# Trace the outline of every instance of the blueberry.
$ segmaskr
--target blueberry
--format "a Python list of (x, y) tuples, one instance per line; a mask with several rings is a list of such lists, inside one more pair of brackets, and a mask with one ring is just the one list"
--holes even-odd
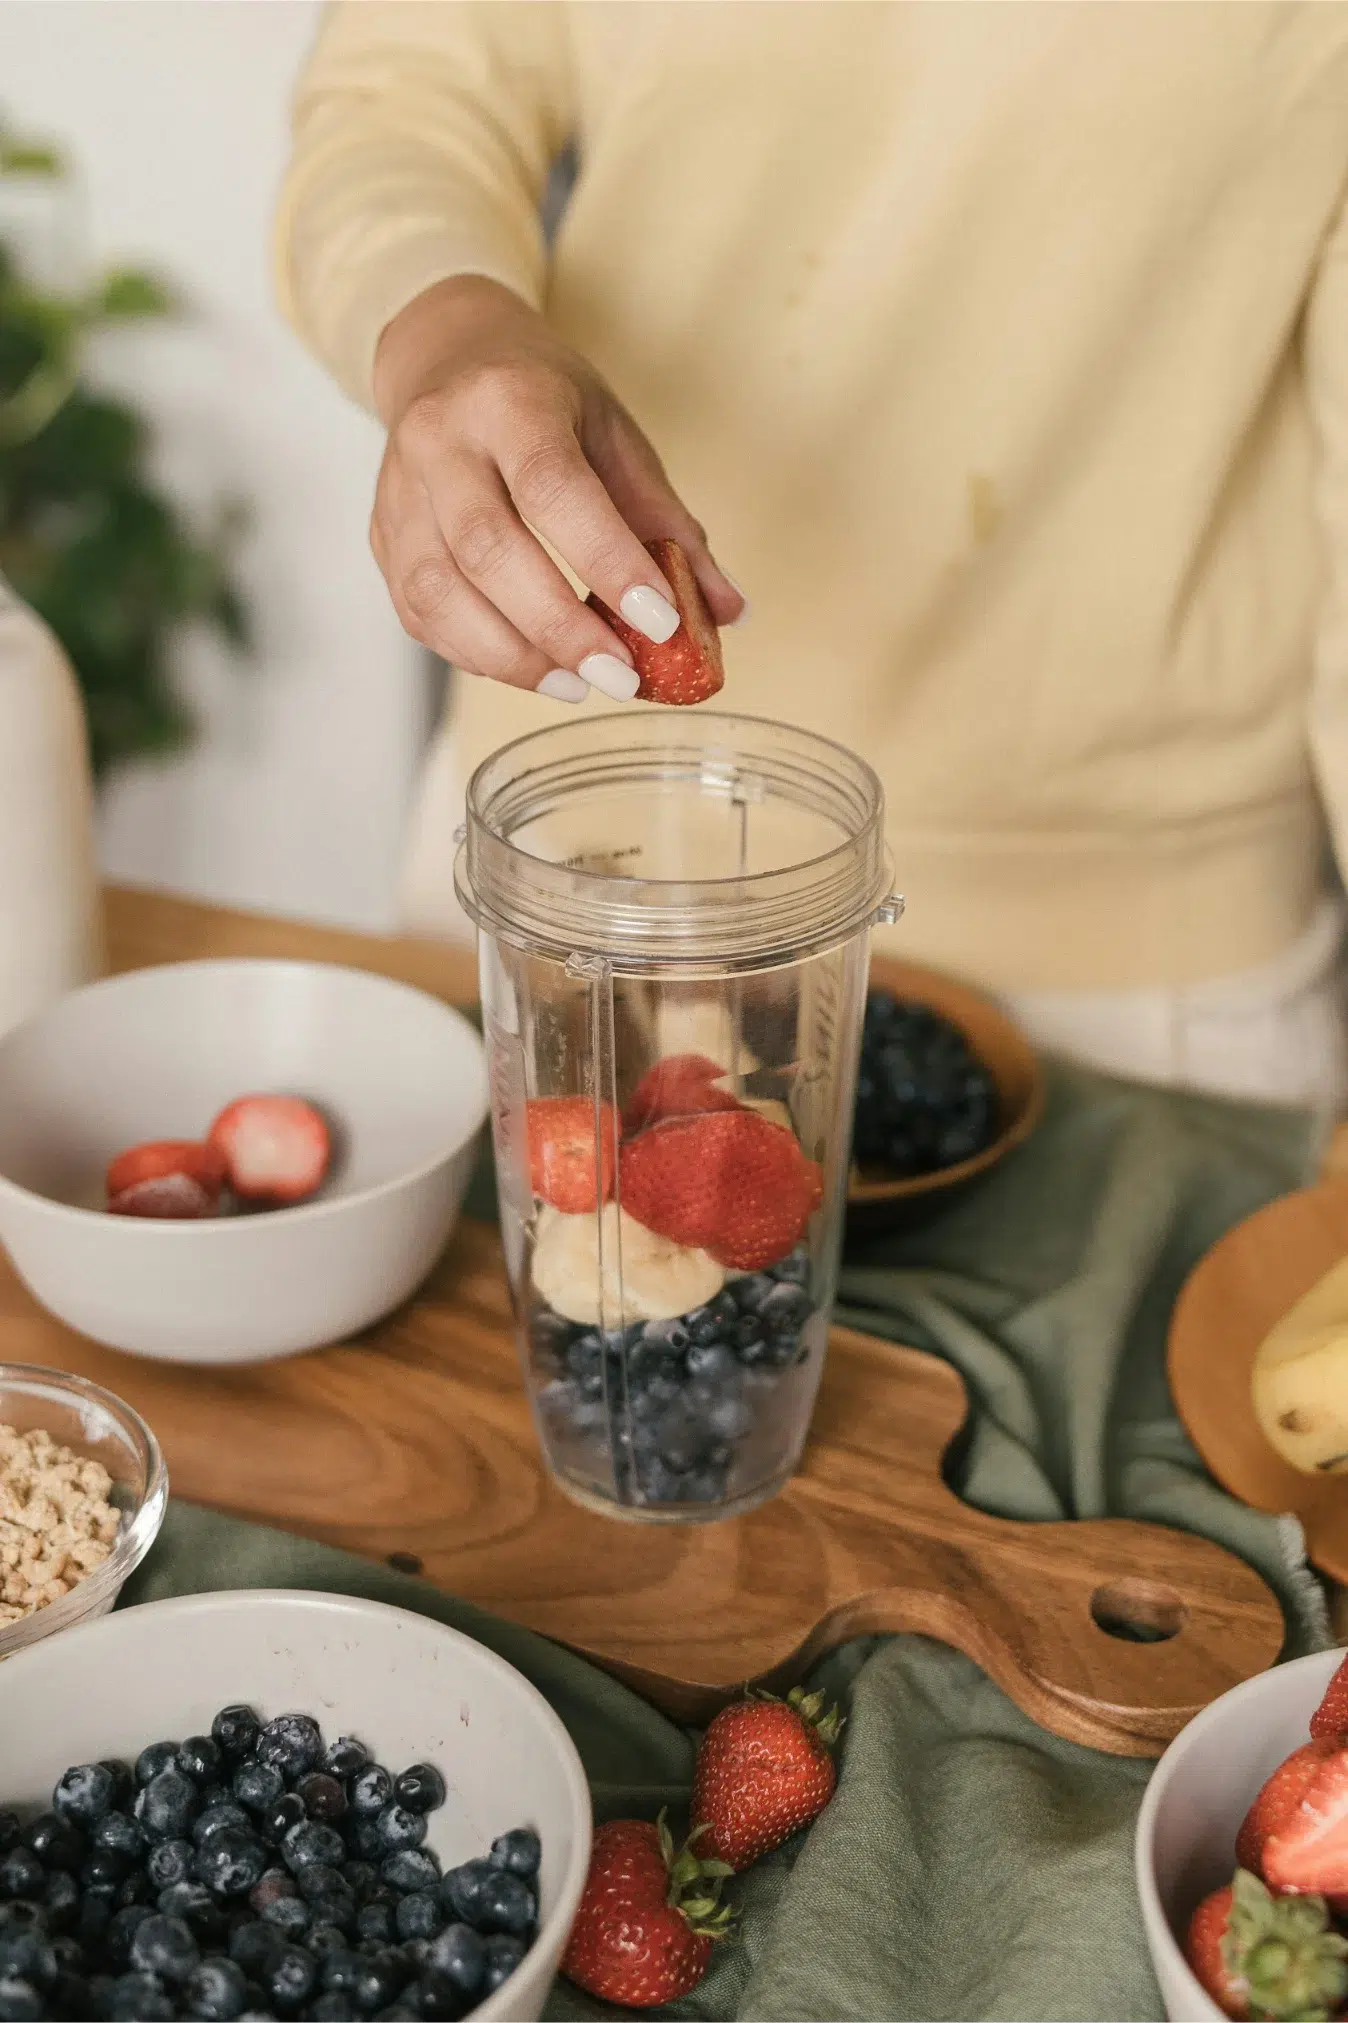
[(156, 1890), (162, 1890), (191, 1879), (194, 1873), (195, 1848), (189, 1840), (184, 1838), (159, 1840), (150, 1848), (146, 1864), (148, 1876)]
[(506, 1870), (489, 1870), (490, 1879), (477, 1893), (475, 1924), (484, 1932), (499, 1931), (523, 1937), (532, 1931), (537, 1913), (535, 1893), (522, 1878)]
[(24, 1979), (40, 1989), (46, 1988), (55, 1977), (57, 1965), (50, 1943), (40, 1930), (17, 1931), (0, 1940), (0, 1978)]
[(347, 1840), (357, 1858), (372, 1863), (382, 1862), (386, 1852), (375, 1817), (356, 1819), (348, 1823), (346, 1830)]
[(322, 1768), (331, 1775), (343, 1780), (353, 1777), (366, 1767), (369, 1761), (368, 1750), (357, 1740), (349, 1736), (343, 1736), (336, 1739), (326, 1750), (322, 1759)]
[(112, 1983), (105, 2013), (112, 2023), (165, 2023), (177, 2014), (172, 2000), (152, 1973), (134, 1972), (121, 1976)]
[(77, 1966), (59, 1971), (47, 1992), (46, 1999), (48, 2013), (71, 2023), (103, 2013), (95, 2005), (95, 1998), (91, 1985)]
[(428, 1829), (425, 1813), (412, 1811), (398, 1803), (391, 1803), (378, 1815), (377, 1826), (384, 1847), (389, 1851), (417, 1847), (424, 1841)]
[(259, 1881), (267, 1866), (267, 1855), (262, 1843), (252, 1833), (227, 1826), (197, 1847), (196, 1872), (202, 1882), (219, 1895), (233, 1897), (245, 1896)]
[(256, 1831), (255, 1824), (242, 1808), (230, 1801), (222, 1801), (200, 1812), (192, 1827), (191, 1837), (198, 1848), (202, 1848), (223, 1833), (244, 1831), (252, 1833)]
[(305, 1945), (310, 1952), (321, 1959), (331, 1952), (346, 1950), (349, 1944), (348, 1937), (339, 1926), (326, 1923), (314, 1923), (305, 1938)]
[(395, 1891), (403, 1892), (437, 1888), (440, 1880), (440, 1865), (434, 1854), (420, 1847), (398, 1849), (387, 1857), (379, 1871), (381, 1880)]
[(355, 1923), (355, 1935), (358, 1942), (385, 1945), (391, 1943), (395, 1935), (394, 1920), (395, 1905), (381, 1901), (371, 1901), (362, 1905), (357, 1912)]
[(739, 1380), (739, 1363), (730, 1347), (717, 1340), (709, 1343), (692, 1345), (687, 1353), (686, 1364), (688, 1376), (713, 1386), (727, 1385)]
[(19, 1846), (11, 1849), (0, 1862), (0, 1897), (23, 1898), (38, 1898), (44, 1887), (44, 1871), (36, 1855), (27, 1847)]
[(401, 1896), (394, 1915), (399, 1939), (433, 1939), (445, 1924), (445, 1914), (434, 1891), (427, 1889)]
[(84, 1835), (77, 1826), (53, 1811), (41, 1815), (30, 1823), (23, 1833), (24, 1842), (46, 1868), (73, 1872), (79, 1868), (87, 1851)]
[(234, 1703), (221, 1709), (215, 1716), (211, 1725), (211, 1737), (226, 1758), (237, 1760), (248, 1756), (255, 1747), (261, 1727), (254, 1710), (245, 1704)]
[(114, 1805), (121, 1810), (127, 1810), (135, 1792), (136, 1784), (132, 1767), (122, 1759), (102, 1759), (102, 1767), (107, 1770), (114, 1783)]
[(498, 1874), (487, 1860), (479, 1859), (467, 1862), (447, 1872), (442, 1879), (440, 1891), (442, 1901), (454, 1917), (466, 1923), (475, 1924), (478, 1916), (478, 1907), (484, 1892)]
[(479, 1996), (486, 1963), (486, 1948), (482, 1936), (466, 1923), (458, 1922), (449, 1925), (433, 1942), (427, 1962), (430, 1974), (447, 1983), (466, 2006)]
[(144, 1785), (137, 1802), (139, 1820), (147, 1836), (152, 1840), (187, 1837), (198, 1810), (198, 1794), (191, 1780), (176, 1769), (167, 1769), (160, 1772)]
[(800, 1287), (784, 1282), (775, 1286), (762, 1305), (759, 1316), (768, 1334), (774, 1337), (798, 1336), (813, 1310), (809, 1298)]
[(645, 1324), (642, 1335), (643, 1346), (678, 1351), (686, 1350), (691, 1340), (689, 1328), (683, 1319), (674, 1318), (655, 1321)]
[(226, 1928), (220, 1909), (213, 1895), (201, 1882), (193, 1880), (171, 1886), (160, 1892), (155, 1906), (162, 1916), (182, 1922), (197, 1939), (212, 1940)]
[(284, 1941), (274, 1928), (260, 1920), (254, 1920), (236, 1927), (229, 1937), (228, 1946), (229, 1956), (250, 1978), (265, 1979), (266, 1970), (283, 1948)]
[(138, 1972), (155, 1975), (172, 1985), (186, 1980), (196, 1966), (199, 1956), (198, 1945), (188, 1924), (180, 1918), (156, 1912), (139, 1924), (133, 1939), (131, 1953), (132, 1964)]
[(116, 1779), (102, 1762), (73, 1766), (66, 1770), (52, 1793), (52, 1809), (64, 1818), (82, 1826), (90, 1826), (112, 1808), (117, 1794)]
[(538, 1873), (541, 1857), (541, 1846), (538, 1834), (532, 1828), (516, 1828), (497, 1838), (492, 1844), (489, 1861), (491, 1867), (505, 1870), (526, 1880), (532, 1880)]
[(75, 1928), (75, 1935), (86, 1951), (102, 1944), (113, 1910), (110, 1901), (104, 1896), (86, 1893), (80, 1901)]
[(302, 1800), (293, 1792), (285, 1792), (267, 1812), (262, 1815), (262, 1826), (265, 1837), (279, 1844), (291, 1830), (307, 1818), (307, 1813)]
[(494, 1934), (485, 1941), (486, 1958), (483, 1985), (483, 1995), (493, 1993), (518, 1967), (526, 1952), (525, 1942), (521, 1938), (508, 1934)]
[(342, 1991), (333, 1990), (325, 1993), (312, 2003), (305, 2014), (316, 2023), (359, 2023), (360, 2011), (355, 2007), (354, 1995), (349, 1995)]
[(117, 1910), (110, 1919), (104, 1941), (109, 1962), (121, 1972), (129, 1967), (134, 1937), (139, 1927), (152, 1913), (148, 1905), (138, 1904)]
[(75, 1919), (80, 1904), (80, 1890), (75, 1878), (65, 1871), (57, 1870), (48, 1875), (43, 1893), (48, 1929), (55, 1933), (68, 1929)]
[(330, 1951), (322, 1960), (319, 1967), (319, 1984), (324, 1993), (353, 1994), (361, 1963), (360, 1957), (349, 1948)]
[(808, 1285), (810, 1272), (810, 1262), (808, 1249), (802, 1246), (794, 1250), (769, 1268), (769, 1276), (778, 1281), (804, 1287)]
[(139, 1823), (124, 1813), (112, 1810), (96, 1822), (91, 1837), (94, 1849), (105, 1849), (119, 1854), (134, 1862), (143, 1855), (146, 1845), (145, 1835)]
[(249, 1892), (249, 1902), (254, 1912), (260, 1916), (268, 1904), (283, 1898), (293, 1898), (297, 1893), (295, 1881), (286, 1870), (275, 1867), (269, 1867)]
[(262, 1908), (261, 1917), (268, 1926), (287, 1940), (298, 1943), (312, 1927), (312, 1908), (298, 1896), (274, 1898)]
[(718, 1399), (706, 1409), (704, 1424), (716, 1443), (735, 1443), (742, 1439), (753, 1426), (754, 1414), (741, 1398), (732, 1396)]
[(116, 1891), (116, 1887), (126, 1876), (132, 1864), (129, 1858), (111, 1849), (99, 1848), (91, 1852), (80, 1870), (79, 1881), (85, 1889)]
[(353, 1859), (343, 1864), (342, 1877), (346, 1886), (358, 1900), (363, 1902), (375, 1890), (378, 1880), (377, 1869), (368, 1861)]
[(313, 1925), (331, 1925), (348, 1935), (354, 1928), (356, 1913), (355, 1899), (348, 1892), (330, 1894), (314, 1900), (310, 1906)]
[(177, 1742), (161, 1741), (147, 1746), (138, 1756), (134, 1769), (135, 1780), (138, 1786), (144, 1787), (163, 1771), (175, 1766), (179, 1746)]
[(319, 1962), (311, 1953), (296, 1945), (284, 1945), (272, 1959), (261, 1976), (262, 1985), (270, 2003), (284, 2012), (293, 2011), (305, 2003), (311, 1995), (318, 1977)]
[(282, 1842), (282, 1856), (286, 1864), (293, 1872), (312, 1862), (322, 1862), (339, 1867), (345, 1856), (346, 1850), (341, 1834), (334, 1828), (322, 1822), (305, 1818), (289, 1829)]
[(192, 2018), (205, 2019), (205, 2023), (232, 2023), (242, 2015), (247, 2001), (246, 1978), (238, 1966), (230, 1960), (214, 1958), (202, 1962), (189, 1977), (185, 1991), (187, 2015)]
[(20, 1838), (21, 1824), (18, 1815), (10, 1810), (0, 1810), (0, 1856), (7, 1852)]
[(257, 1743), (257, 1754), (260, 1760), (274, 1765), (289, 1779), (296, 1778), (316, 1765), (322, 1753), (322, 1737), (316, 1723), (308, 1716), (297, 1713), (287, 1713), (276, 1717), (261, 1728)]
[(364, 1959), (351, 1992), (357, 2009), (362, 2016), (382, 2015), (390, 2002), (396, 1999), (409, 1978), (408, 1966), (397, 1952), (386, 1950), (371, 1958)]
[(295, 1870), (296, 1886), (300, 1895), (308, 1901), (316, 1901), (322, 1897), (345, 1893), (348, 1887), (339, 1868), (327, 1861), (318, 1860), (302, 1864)]
[(442, 1806), (446, 1797), (445, 1779), (435, 1766), (425, 1763), (418, 1763), (411, 1766), (397, 1778), (394, 1788), (394, 1796), (398, 1804), (413, 1812), (428, 1813)]
[(326, 1820), (334, 1820), (341, 1817), (347, 1810), (347, 1797), (343, 1784), (331, 1774), (321, 1770), (308, 1773), (296, 1783), (295, 1792), (302, 1800), (310, 1817)]
[(349, 1788), (349, 1801), (352, 1811), (363, 1818), (380, 1814), (393, 1799), (393, 1780), (389, 1772), (380, 1764), (368, 1764), (352, 1781)]

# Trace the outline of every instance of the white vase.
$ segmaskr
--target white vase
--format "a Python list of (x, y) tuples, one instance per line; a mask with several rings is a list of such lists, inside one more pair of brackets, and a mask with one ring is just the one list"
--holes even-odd
[(82, 701), (73, 673), (55, 637), (0, 579), (0, 1034), (56, 997), (100, 975), (103, 965), (102, 912), (95, 853), (92, 788)]

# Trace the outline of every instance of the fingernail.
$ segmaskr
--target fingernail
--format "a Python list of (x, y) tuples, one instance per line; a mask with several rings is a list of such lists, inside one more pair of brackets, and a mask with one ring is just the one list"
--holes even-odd
[(730, 622), (731, 626), (741, 624), (748, 618), (750, 611), (750, 606), (745, 594), (734, 578), (717, 562), (717, 567), (724, 579), (743, 601), (743, 607), (738, 617)]
[(589, 655), (581, 661), (578, 672), (581, 679), (615, 701), (629, 701), (635, 696), (640, 685), (639, 674), (612, 655), (598, 652)]
[(630, 589), (621, 598), (619, 609), (624, 619), (653, 643), (662, 644), (676, 633), (680, 622), (678, 612), (658, 591), (641, 584)]
[(557, 668), (548, 672), (537, 684), (535, 693), (557, 700), (573, 704), (583, 703), (589, 693), (589, 686), (579, 675), (566, 669)]

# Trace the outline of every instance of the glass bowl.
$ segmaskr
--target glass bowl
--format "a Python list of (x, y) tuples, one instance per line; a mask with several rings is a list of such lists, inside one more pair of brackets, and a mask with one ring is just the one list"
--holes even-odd
[(161, 1527), (168, 1498), (168, 1474), (157, 1440), (139, 1415), (114, 1394), (78, 1376), (36, 1366), (0, 1362), (0, 1421), (23, 1433), (42, 1427), (57, 1443), (103, 1464), (112, 1478), (111, 1502), (122, 1512), (118, 1536), (107, 1559), (83, 1578), (67, 1595), (0, 1630), (0, 1660), (64, 1628), (102, 1616), (112, 1608), (125, 1581), (146, 1556)]

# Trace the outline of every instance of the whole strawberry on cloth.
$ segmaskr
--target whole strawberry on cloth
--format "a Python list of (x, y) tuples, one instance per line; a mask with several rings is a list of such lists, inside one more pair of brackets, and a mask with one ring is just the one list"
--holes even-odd
[(831, 1798), (837, 1783), (832, 1748), (843, 1724), (837, 1710), (826, 1706), (822, 1693), (807, 1694), (797, 1687), (783, 1700), (759, 1693), (724, 1708), (710, 1723), (697, 1753), (691, 1811), (704, 1848), (738, 1873), (815, 1819)]
[(1231, 1883), (1205, 1897), (1191, 1917), (1184, 1948), (1191, 1970), (1223, 2014), (1242, 2023), (1255, 2019), (1307, 2019), (1307, 2023), (1340, 2015), (1348, 1995), (1348, 1942), (1332, 1928), (1327, 1904), (1321, 1895), (1275, 1895), (1250, 1871), (1239, 1869)]
[(592, 1995), (627, 2008), (657, 2007), (690, 1992), (704, 1976), (715, 1941), (728, 1933), (734, 1913), (718, 1901), (721, 1882), (731, 1872), (724, 1860), (703, 1859), (692, 1850), (696, 1834), (677, 1853), (662, 1813), (659, 1822), (620, 1820), (600, 1825), (595, 1834), (587, 1878), (562, 1963), (565, 1977)]

